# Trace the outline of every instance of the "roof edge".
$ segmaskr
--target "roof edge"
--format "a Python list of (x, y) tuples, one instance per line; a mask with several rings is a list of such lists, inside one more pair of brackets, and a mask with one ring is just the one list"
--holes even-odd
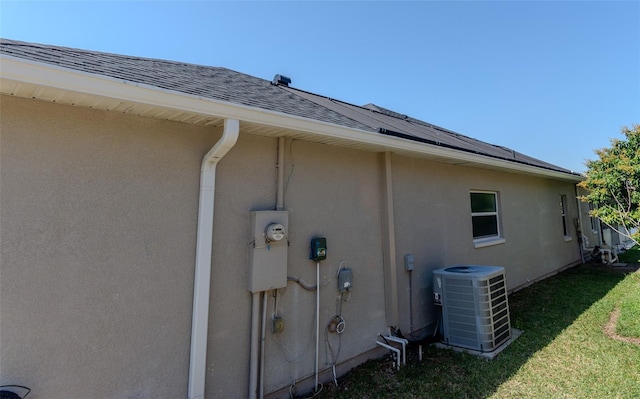
[(363, 143), (380, 148), (380, 152), (388, 151), (419, 154), (456, 160), (462, 163), (472, 163), (514, 172), (576, 182), (582, 181), (583, 177), (563, 172), (545, 169), (535, 166), (513, 163), (508, 160), (496, 159), (481, 154), (465, 153), (458, 150), (434, 146), (399, 137), (373, 133), (366, 131), (274, 111), (221, 101), (114, 78), (98, 74), (93, 74), (0, 53), (0, 81), (14, 81), (94, 96), (189, 112), (221, 118), (227, 118), (274, 127), (305, 132), (320, 137), (340, 140), (345, 143)]

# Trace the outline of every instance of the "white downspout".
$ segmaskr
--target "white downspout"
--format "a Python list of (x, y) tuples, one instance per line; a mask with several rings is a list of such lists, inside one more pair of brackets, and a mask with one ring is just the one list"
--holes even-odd
[(223, 135), (203, 159), (201, 169), (196, 254), (192, 325), (188, 395), (188, 399), (204, 399), (204, 395), (206, 372), (206, 359), (208, 328), (211, 264), (214, 212), (215, 185), (216, 169), (217, 164), (236, 143), (239, 135), (239, 121), (235, 119), (225, 119)]

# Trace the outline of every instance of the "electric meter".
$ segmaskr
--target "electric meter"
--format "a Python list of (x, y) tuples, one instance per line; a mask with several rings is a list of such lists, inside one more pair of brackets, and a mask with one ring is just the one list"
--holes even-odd
[(265, 236), (267, 242), (275, 241), (279, 241), (284, 238), (286, 233), (285, 228), (282, 224), (278, 223), (272, 223), (267, 226), (265, 230)]
[(262, 292), (287, 287), (288, 229), (288, 211), (254, 211), (250, 213), (250, 230), (252, 234), (249, 243), (249, 268), (247, 289), (253, 293)]

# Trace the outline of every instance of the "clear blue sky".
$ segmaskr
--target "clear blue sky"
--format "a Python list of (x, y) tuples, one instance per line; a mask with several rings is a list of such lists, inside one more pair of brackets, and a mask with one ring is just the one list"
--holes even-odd
[(291, 77), (294, 87), (360, 105), (373, 103), (490, 143), (502, 145), (572, 170), (584, 172), (584, 160), (595, 157), (593, 149), (609, 146), (610, 138), (621, 138), (620, 127), (640, 122), (640, 1), (596, 1), (334, 2), (104, 1), (40, 1), (0, 1), (0, 34), (4, 38), (224, 67), (270, 80), (278, 73)]

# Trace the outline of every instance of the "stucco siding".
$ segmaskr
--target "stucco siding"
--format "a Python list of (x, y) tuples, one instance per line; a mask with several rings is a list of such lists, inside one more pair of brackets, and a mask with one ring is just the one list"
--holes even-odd
[(210, 130), (99, 111), (94, 111), (6, 97), (1, 98), (1, 203), (0, 356), (2, 360), (2, 382), (30, 385), (33, 398), (183, 397), (186, 392), (190, 334), (199, 165), (203, 152), (216, 139)]
[[(354, 289), (341, 308), (348, 327), (340, 338), (339, 363), (375, 347), (376, 335), (385, 331), (382, 270), (379, 178), (378, 157), (371, 153), (365, 153), (301, 141), (285, 140), (285, 171), (284, 204), (289, 213), (288, 276), (300, 278), (307, 285), (315, 285), (316, 263), (309, 260), (309, 242), (314, 235), (327, 237), (328, 252), (327, 259), (321, 262), (320, 353), (320, 368), (325, 370), (330, 355), (325, 344), (328, 338), (337, 354), (339, 344), (336, 333), (325, 338), (326, 327), (337, 311), (339, 305), (336, 274), (340, 267), (352, 268), (354, 277)], [(241, 139), (220, 165), (218, 172), (214, 234), (211, 327), (208, 357), (210, 366), (206, 388), (216, 397), (241, 397), (247, 395), (250, 336), (251, 294), (246, 290), (250, 241), (249, 212), (253, 210), (274, 210), (276, 205), (277, 140), (241, 134)], [(265, 393), (280, 389), (314, 373), (315, 361), (315, 292), (305, 290), (295, 282), (289, 282), (287, 287), (278, 291), (276, 314), (285, 321), (284, 332), (277, 334), (270, 332), (276, 297), (269, 293), (265, 364)]]
[[(219, 136), (221, 131), (104, 112), (2, 97), (1, 213), (2, 219), (1, 355), (3, 381), (15, 381), (32, 387), (32, 397), (184, 397), (187, 388), (200, 160)], [(325, 369), (335, 360), (341, 362), (374, 348), (377, 335), (386, 331), (380, 217), (380, 161), (378, 155), (287, 139), (285, 158), (285, 207), (290, 214), (288, 273), (315, 286), (315, 263), (309, 260), (309, 240), (316, 235), (328, 237), (328, 259), (321, 263), (320, 368)], [(250, 211), (275, 209), (277, 139), (241, 134), (237, 144), (220, 163), (217, 175), (207, 371), (207, 397), (247, 396), (250, 340), (251, 296), (247, 289)], [(286, 321), (282, 334), (267, 333), (265, 393), (314, 374), (315, 294), (292, 282), (278, 293), (277, 314)], [(336, 273), (340, 267), (352, 268), (355, 280), (353, 294), (343, 297), (342, 311), (347, 327), (341, 338), (323, 336), (328, 323), (339, 311)], [(330, 358), (325, 341), (329, 339), (337, 358)], [(270, 295), (268, 304), (270, 321), (276, 299)]]
[[(398, 282), (400, 325), (402, 331), (410, 331), (410, 294), (413, 304), (413, 329), (418, 330), (436, 323), (436, 315), (431, 296), (432, 290), (432, 269), (459, 264), (494, 265), (506, 267), (508, 289), (513, 289), (579, 260), (580, 256), (573, 220), (578, 215), (573, 184), (488, 170), (436, 163), (403, 157), (393, 157), (393, 182), (398, 272)], [(473, 189), (498, 192), (502, 233), (506, 241), (501, 244), (478, 248), (474, 247), (472, 230), (470, 194)], [(565, 239), (559, 205), (561, 195), (567, 195), (567, 218), (570, 240)], [(403, 267), (405, 254), (414, 254), (415, 268), (411, 275)], [(412, 292), (408, 291), (411, 277)]]
[[(0, 105), (0, 373), (3, 383), (18, 383), (32, 387), (30, 398), (94, 397), (177, 398), (187, 395), (200, 171), (202, 158), (222, 134), (221, 127), (204, 127), (2, 96)], [(391, 178), (386, 181), (385, 158), (378, 153), (290, 139), (284, 139), (284, 209), (289, 212), (287, 275), (313, 287), (316, 283), (316, 263), (308, 259), (310, 238), (327, 237), (327, 259), (320, 262), (319, 367), (323, 371), (375, 349), (378, 334), (387, 333), (389, 293), (397, 290), (399, 326), (403, 332), (430, 332), (437, 318), (431, 297), (432, 269), (457, 264), (504, 265), (510, 290), (580, 260), (573, 220), (578, 214), (573, 183), (391, 155)], [(247, 289), (251, 245), (250, 212), (276, 209), (278, 138), (244, 133), (241, 120), (239, 141), (217, 165), (205, 392), (210, 399), (248, 396), (251, 319), (251, 294)], [(264, 392), (273, 392), (314, 376), (316, 293), (291, 280), (284, 289), (268, 292)], [(498, 192), (504, 244), (475, 248), (473, 241), (469, 191), (486, 190)], [(391, 183), (395, 236), (394, 242), (386, 246), (384, 189)], [(353, 290), (340, 295), (336, 275), (341, 267), (353, 270)], [(389, 288), (389, 266), (383, 263), (395, 247), (396, 286)], [(569, 238), (563, 236), (559, 196), (566, 195)], [(327, 324), (340, 313), (346, 325), (341, 336), (327, 331)], [(413, 253), (416, 267), (411, 276), (404, 268), (404, 255)], [(274, 314), (284, 320), (283, 332), (270, 331)]]

